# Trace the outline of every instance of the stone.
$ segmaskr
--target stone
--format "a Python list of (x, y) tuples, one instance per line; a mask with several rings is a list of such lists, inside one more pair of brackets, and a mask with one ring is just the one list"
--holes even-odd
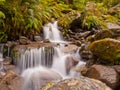
[(78, 48), (78, 46), (71, 44), (70, 44), (65, 47), (61, 47), (61, 50), (65, 53), (75, 52)]
[(97, 32), (94, 37), (94, 40), (98, 40), (106, 38), (111, 38), (113, 36), (113, 32), (109, 30), (102, 30), (98, 32)]
[(79, 60), (80, 59), (76, 59), (78, 58), (72, 56), (68, 56), (65, 63), (66, 69), (67, 70), (67, 74), (68, 74), (70, 70), (78, 64)]
[(8, 72), (10, 70), (16, 74), (19, 75), (20, 74), (20, 70), (17, 68), (19, 67), (15, 67), (17, 66), (10, 64), (12, 65), (4, 65), (3, 67), (6, 72)]
[(21, 77), (17, 75), (13, 72), (12, 71), (8, 71), (5, 76), (4, 76), (0, 82), (0, 89), (5, 90), (22, 90), (22, 85), (23, 81), (22, 77)]
[(112, 23), (108, 23), (107, 26), (108, 29), (120, 29), (120, 26), (116, 24)]
[(87, 71), (86, 75), (87, 77), (97, 79), (105, 83), (110, 87), (113, 89), (116, 89), (118, 87), (119, 81), (119, 76), (117, 72), (116, 73), (115, 69), (109, 66), (98, 65), (94, 65), (90, 67)]
[(50, 40), (48, 39), (46, 39), (42, 42), (46, 43), (50, 43)]
[(20, 36), (19, 41), (19, 43), (23, 45), (30, 44), (30, 40), (26, 37), (22, 36)]
[(43, 41), (41, 40), (43, 39), (39, 36), (34, 36), (34, 40), (37, 42)]
[(102, 82), (98, 80), (92, 79), (85, 77), (80, 76), (82, 77), (75, 79), (77, 78), (72, 78), (63, 80), (53, 85), (49, 86), (49, 88), (43, 89), (39, 89), (42, 90), (113, 90), (111, 89), (103, 83)]
[(112, 67), (115, 69), (120, 75), (120, 65), (116, 65)]
[(3, 65), (10, 65), (12, 62), (12, 58), (8, 57), (6, 57), (3, 62)]
[(92, 53), (95, 57), (94, 60), (96, 63), (99, 58), (99, 62), (104, 63), (110, 65), (110, 64), (114, 65), (115, 64), (119, 65), (120, 63), (119, 59), (120, 61), (120, 41), (113, 39), (109, 38), (105, 38), (105, 39), (98, 40), (91, 43), (88, 47), (88, 48)]

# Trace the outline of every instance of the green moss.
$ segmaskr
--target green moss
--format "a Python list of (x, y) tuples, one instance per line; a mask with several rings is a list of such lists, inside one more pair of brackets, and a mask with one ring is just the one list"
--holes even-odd
[(88, 46), (90, 47), (88, 47), (93, 54), (93, 55), (97, 57), (104, 62), (108, 62), (108, 64), (112, 64), (110, 63), (115, 64), (119, 64), (120, 62), (120, 53), (117, 52), (120, 51), (120, 41), (115, 40), (113, 39), (108, 38), (104, 39), (95, 41)]

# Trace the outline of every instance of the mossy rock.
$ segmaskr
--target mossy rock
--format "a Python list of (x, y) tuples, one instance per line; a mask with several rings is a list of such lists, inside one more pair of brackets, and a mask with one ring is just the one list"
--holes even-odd
[(120, 41), (114, 39), (108, 38), (104, 39), (103, 39), (95, 41), (90, 44), (88, 48), (93, 54), (95, 56), (100, 59), (98, 60), (101, 60), (101, 62), (106, 62), (108, 64), (120, 64)]

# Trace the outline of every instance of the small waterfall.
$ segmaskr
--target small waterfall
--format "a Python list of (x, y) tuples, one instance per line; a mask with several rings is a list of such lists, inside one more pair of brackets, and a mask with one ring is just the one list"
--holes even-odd
[(0, 72), (2, 73), (3, 68), (3, 64), (2, 61), (4, 60), (3, 57), (3, 53), (4, 45), (2, 44), (0, 44)]
[[(59, 30), (58, 31), (57, 21), (53, 22), (55, 23), (49, 23), (45, 25), (43, 29), (44, 29), (44, 37), (45, 39), (49, 39), (50, 41), (55, 43), (55, 42), (59, 43), (59, 45), (54, 47), (46, 47), (36, 48), (24, 49), (20, 49), (18, 57), (16, 59), (16, 65), (21, 69), (22, 75), (25, 80), (23, 90), (39, 90), (42, 85), (46, 83), (46, 79), (47, 81), (52, 80), (60, 80), (61, 78), (60, 79), (61, 75), (63, 78), (70, 77), (75, 77), (80, 75), (72, 69), (76, 66), (82, 65), (78, 62), (81, 62), (81, 58), (79, 54), (79, 47), (78, 50), (74, 50), (73, 52), (63, 52), (63, 50), (65, 46), (68, 47), (64, 44), (68, 42), (65, 42), (63, 41), (62, 36)], [(78, 64), (74, 64), (77, 62)]]
[(58, 21), (53, 22), (55, 23), (50, 23), (46, 24), (43, 28), (44, 34), (44, 39), (48, 39), (52, 42), (59, 42), (63, 41), (61, 33), (58, 29), (57, 23)]
[(40, 47), (42, 48), (37, 48), (25, 49), (27, 50), (23, 49), (20, 49), (19, 51), (19, 55), (16, 59), (16, 64), (20, 69), (22, 71), (28, 68), (35, 67), (40, 65), (44, 66), (49, 67), (52, 65), (52, 60), (54, 51), (52, 47)]
[(53, 61), (52, 69), (56, 71), (60, 71), (58, 72), (64, 76), (66, 76), (67, 75), (65, 63), (66, 61), (66, 59), (68, 55), (64, 53), (60, 50), (61, 49), (57, 47), (56, 49), (55, 47), (55, 52), (54, 56)]

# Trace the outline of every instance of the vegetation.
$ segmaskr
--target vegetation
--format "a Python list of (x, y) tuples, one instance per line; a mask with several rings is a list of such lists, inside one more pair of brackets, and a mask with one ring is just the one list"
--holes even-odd
[(102, 63), (114, 65), (114, 64), (119, 65), (120, 65), (120, 42), (119, 41), (114, 39), (106, 38), (107, 39), (103, 39), (92, 42), (89, 46), (89, 49), (97, 59), (94, 59), (96, 63), (97, 62), (101, 62)]
[(63, 33), (67, 33), (68, 29), (69, 29), (69, 25), (76, 17), (80, 15), (80, 19), (82, 23), (82, 29), (91, 29), (92, 27), (97, 28), (105, 28), (107, 22), (113, 22), (118, 23), (118, 19), (120, 19), (120, 12), (112, 14), (113, 10), (114, 9), (110, 9), (119, 3), (119, 0), (0, 0), (0, 42), (5, 42), (8, 40), (15, 40), (19, 38), (19, 36), (23, 35), (26, 36), (35, 35), (40, 33), (45, 22), (46, 23), (50, 21), (48, 20), (52, 17), (58, 18), (59, 20), (59, 25), (63, 27)]

